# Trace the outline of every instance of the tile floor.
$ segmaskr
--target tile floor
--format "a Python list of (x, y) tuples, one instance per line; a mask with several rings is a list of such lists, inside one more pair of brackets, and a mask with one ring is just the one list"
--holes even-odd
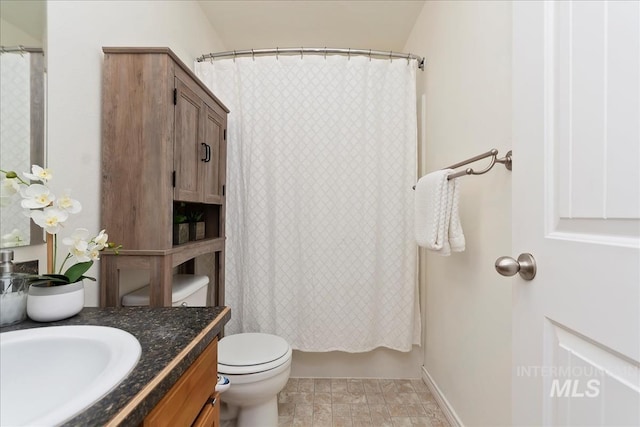
[(279, 427), (321, 427), (364, 426), (387, 427), (405, 426), (448, 427), (449, 424), (427, 387), (421, 379), (335, 379), (291, 378), (278, 397), (279, 405)]

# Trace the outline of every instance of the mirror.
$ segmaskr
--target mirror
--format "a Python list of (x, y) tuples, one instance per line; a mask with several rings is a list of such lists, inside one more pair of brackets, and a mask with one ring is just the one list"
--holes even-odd
[[(0, 169), (13, 170), (19, 173), (30, 172), (32, 164), (44, 165), (45, 150), (45, 58), (43, 49), (45, 29), (45, 1), (0, 1)], [(0, 206), (0, 247), (12, 247), (43, 243), (43, 232), (24, 213), (15, 198), (7, 205)]]

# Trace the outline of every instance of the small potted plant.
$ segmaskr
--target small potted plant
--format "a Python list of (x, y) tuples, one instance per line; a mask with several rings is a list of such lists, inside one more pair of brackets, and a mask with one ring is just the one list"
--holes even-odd
[(180, 245), (189, 242), (189, 227), (188, 218), (186, 215), (179, 213), (174, 214), (173, 237), (173, 245)]
[[(113, 249), (116, 253), (121, 246), (108, 241), (108, 236), (103, 229), (96, 235), (83, 228), (76, 229), (70, 236), (59, 239), (58, 236), (70, 215), (79, 213), (82, 209), (80, 203), (70, 197), (69, 190), (55, 196), (49, 185), (53, 177), (52, 171), (33, 164), (31, 173), (23, 173), (23, 179), (14, 171), (8, 171), (0, 169), (0, 173), (5, 176), (0, 184), (3, 204), (11, 203), (14, 199), (18, 199), (27, 216), (47, 233), (48, 251), (50, 247), (52, 263), (49, 267), (50, 273), (33, 277), (33, 281), (29, 287), (26, 308), (28, 316), (33, 320), (45, 322), (59, 320), (75, 315), (84, 307), (84, 288), (83, 279), (95, 281), (95, 278), (85, 275), (104, 249)], [(66, 255), (58, 266), (58, 240), (70, 248)]]
[(204, 213), (196, 211), (191, 211), (188, 216), (189, 226), (189, 239), (191, 241), (204, 239), (205, 235), (205, 230)]

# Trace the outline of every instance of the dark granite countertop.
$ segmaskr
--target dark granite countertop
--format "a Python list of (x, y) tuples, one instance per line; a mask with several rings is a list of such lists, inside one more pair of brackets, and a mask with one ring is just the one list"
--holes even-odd
[[(115, 327), (129, 332), (139, 340), (142, 348), (140, 359), (134, 369), (120, 384), (104, 397), (80, 414), (64, 423), (63, 426), (100, 426), (107, 425), (138, 426), (146, 416), (213, 339), (221, 332), (224, 325), (230, 319), (230, 310), (226, 307), (186, 307), (166, 308), (129, 307), (125, 308), (84, 308), (77, 316), (57, 322), (43, 323), (26, 320), (16, 325), (0, 328), (0, 332), (40, 327), (71, 325), (94, 325)], [(165, 369), (173, 361), (175, 365), (174, 369)], [(155, 386), (147, 386), (153, 381)]]

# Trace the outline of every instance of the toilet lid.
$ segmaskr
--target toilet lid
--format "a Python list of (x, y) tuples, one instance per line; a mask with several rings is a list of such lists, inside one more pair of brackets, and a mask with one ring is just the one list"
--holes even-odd
[(241, 334), (229, 335), (220, 340), (218, 347), (218, 357), (219, 371), (223, 373), (243, 373), (260, 372), (277, 367), (286, 361), (291, 356), (291, 349), (288, 343), (283, 338), (273, 335), (261, 333), (243, 333)]

